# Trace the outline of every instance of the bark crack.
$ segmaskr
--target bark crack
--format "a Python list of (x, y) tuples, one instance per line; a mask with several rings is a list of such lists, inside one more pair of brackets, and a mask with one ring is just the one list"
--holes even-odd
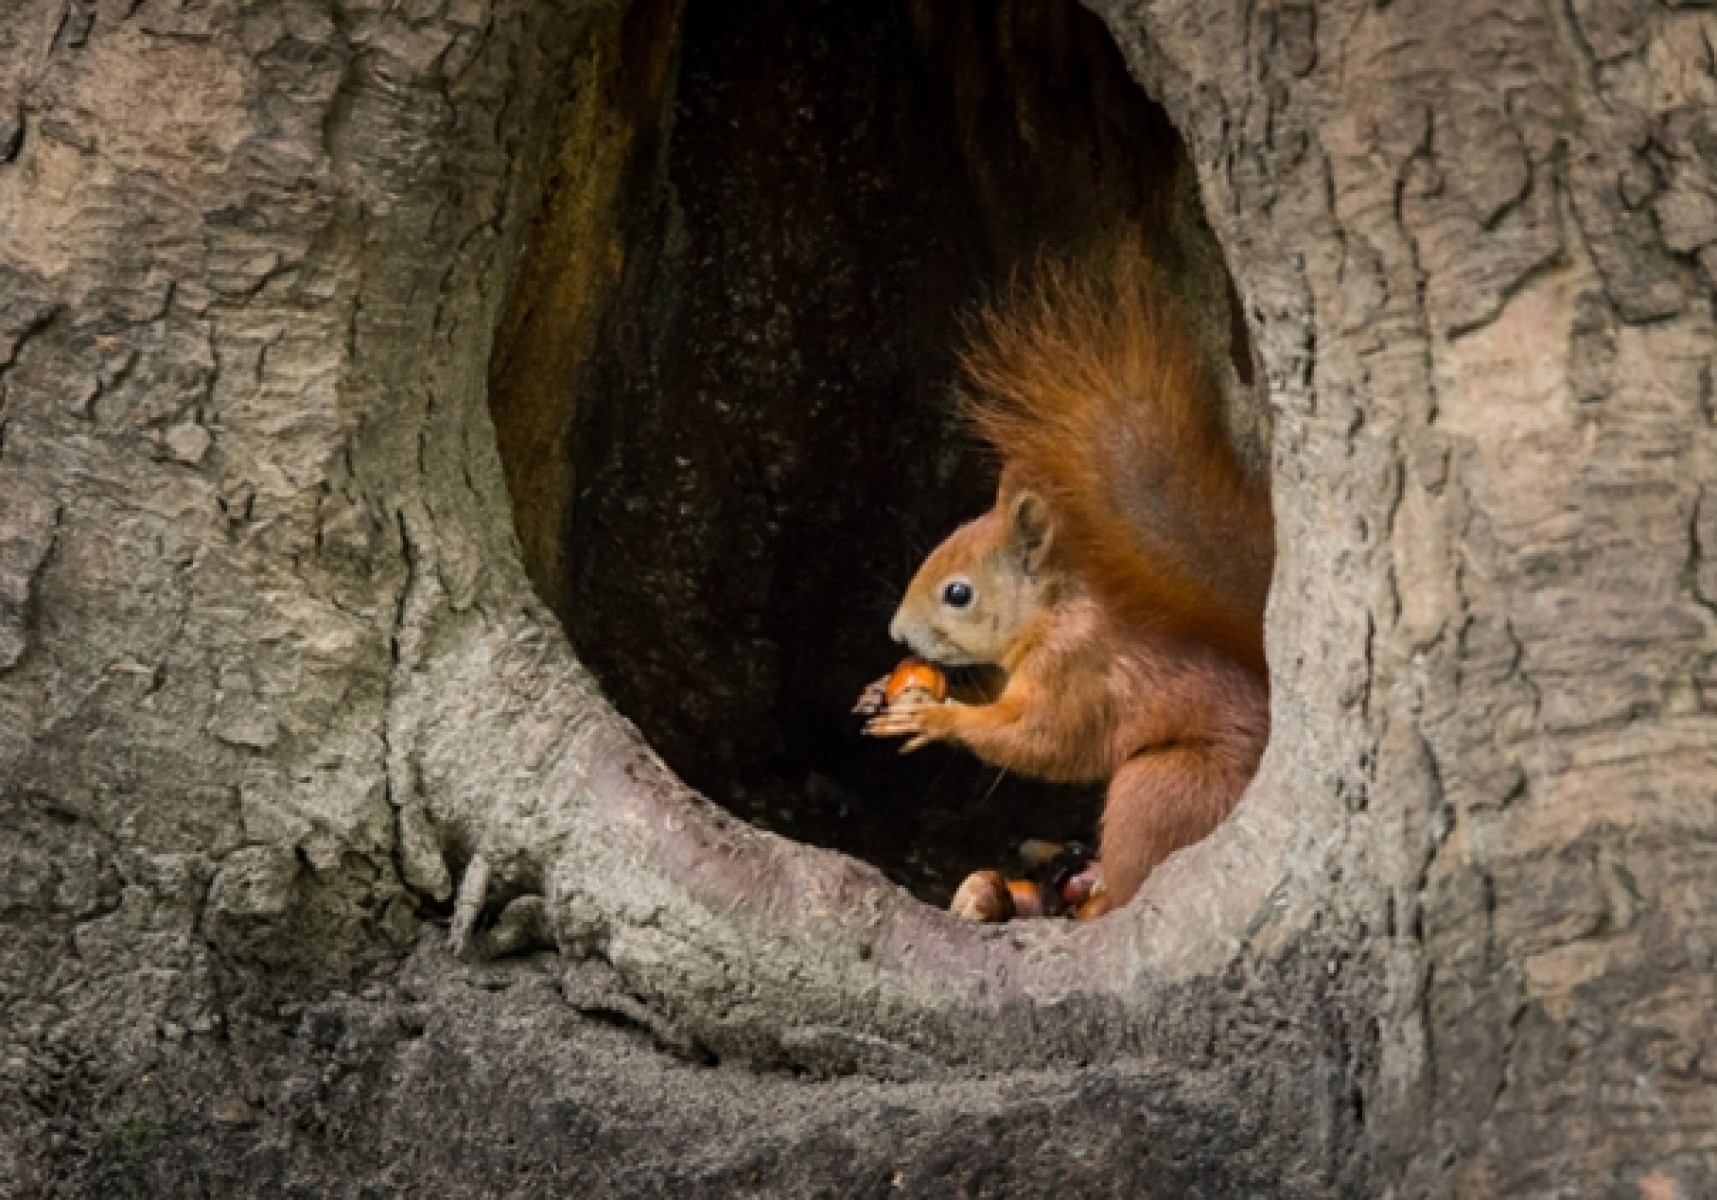
[[(50, 329), (60, 315), (61, 307), (53, 304), (28, 317), (18, 332), (10, 336), (10, 343), (6, 346), (4, 357), (0, 357), (0, 406), (4, 404), (6, 398), (5, 389), (8, 377), (18, 364), (26, 347)], [(0, 413), (4, 413), (4, 408), (0, 407)]]
[(435, 599), (425, 594), (432, 586), (426, 552), (412, 526), (426, 521), (402, 508), (394, 515), (407, 572), (394, 603), (388, 636), (391, 664), (386, 679), (381, 733), (383, 744), (386, 794), (395, 816), (395, 834), (391, 849), (396, 871), (405, 886), (437, 903), (445, 903), (455, 892), (441, 844), (426, 806), (415, 744), (417, 730), (401, 702), (420, 655), (418, 636)]
[(1702, 529), (1705, 523), (1705, 508), (1708, 498), (1708, 485), (1700, 484), (1696, 491), (1688, 532), (1689, 554), (1686, 570), (1690, 594), (1695, 603), (1710, 617), (1717, 618), (1717, 595), (1706, 591), (1704, 579), (1708, 566), (1712, 567), (1713, 583), (1717, 583), (1717, 561), (1711, 558), (1713, 548), (1704, 545)]
[(0, 512), (0, 674), (10, 670), (18, 664), (27, 649), (29, 631), (34, 622), (38, 580), (49, 563), (57, 545), (64, 512), (62, 505), (46, 498), (25, 496), (22, 503), (10, 505), (8, 511)]

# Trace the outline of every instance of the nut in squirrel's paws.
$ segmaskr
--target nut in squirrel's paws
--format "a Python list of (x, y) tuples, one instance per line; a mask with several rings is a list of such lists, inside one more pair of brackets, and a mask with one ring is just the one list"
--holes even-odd
[(945, 674), (933, 664), (910, 657), (901, 662), (885, 681), (884, 696), (887, 705), (892, 706), (917, 694), (933, 702), (943, 702), (948, 696), (948, 683)]
[(890, 674), (867, 685), (861, 693), (853, 711), (859, 715), (874, 716), (903, 701), (926, 699), (939, 702), (947, 698), (948, 688), (946, 676), (934, 665), (914, 657), (902, 660)]
[(948, 688), (946, 677), (936, 666), (915, 658), (907, 658), (890, 675), (866, 686), (853, 711), (871, 718), (864, 728), (865, 735), (876, 737), (907, 737), (911, 739), (902, 748), (902, 753), (910, 752), (945, 734), (941, 710)]

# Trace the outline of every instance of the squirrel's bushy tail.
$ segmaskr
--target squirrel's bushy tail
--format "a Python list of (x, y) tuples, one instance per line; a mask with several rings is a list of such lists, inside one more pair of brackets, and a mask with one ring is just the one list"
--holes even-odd
[(1204, 640), (1256, 668), (1263, 668), (1262, 617), (1274, 558), (1273, 521), (1267, 484), (1249, 475), (1222, 425), (1219, 389), (1199, 348), (1153, 281), (1153, 272), (1135, 248), (1124, 247), (1095, 261), (1043, 270), (1033, 285), (1019, 288), (979, 318), (963, 357), (967, 415), (1008, 466), (1002, 487), (1030, 486), (1045, 496), (1055, 517), (1056, 541), (1070, 565), (1114, 615), (1168, 636)]

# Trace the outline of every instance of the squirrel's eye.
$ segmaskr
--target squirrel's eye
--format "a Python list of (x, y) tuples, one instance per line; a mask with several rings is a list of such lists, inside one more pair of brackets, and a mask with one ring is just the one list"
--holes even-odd
[(974, 590), (970, 584), (962, 580), (949, 581), (944, 587), (942, 597), (945, 604), (955, 609), (964, 608), (971, 604), (974, 597)]

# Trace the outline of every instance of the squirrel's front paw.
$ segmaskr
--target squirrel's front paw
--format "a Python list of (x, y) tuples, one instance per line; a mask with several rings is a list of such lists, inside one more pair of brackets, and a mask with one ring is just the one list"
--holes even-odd
[(852, 711), (861, 716), (874, 717), (887, 709), (888, 705), (887, 691), (892, 676), (883, 676), (865, 686)]
[(867, 723), (863, 732), (872, 737), (905, 737), (909, 739), (901, 749), (901, 753), (910, 753), (934, 741), (946, 739), (953, 734), (959, 704), (939, 702), (926, 696), (911, 695), (901, 697)]

